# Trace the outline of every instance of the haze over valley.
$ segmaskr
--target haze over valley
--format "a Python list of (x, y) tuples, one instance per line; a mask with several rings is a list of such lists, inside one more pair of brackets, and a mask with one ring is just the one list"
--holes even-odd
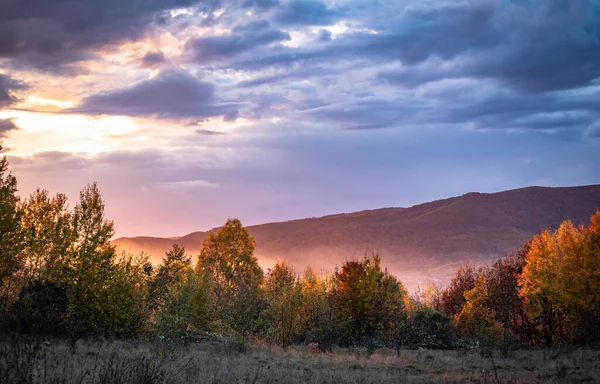
[[(568, 219), (579, 225), (589, 222), (589, 218), (600, 206), (600, 185), (557, 188), (532, 187), (489, 194), (470, 193), (457, 197), (425, 203), (408, 208), (388, 208), (258, 225), (248, 227), (249, 233), (256, 238), (257, 246), (256, 255), (263, 269), (269, 268), (279, 259), (286, 259), (301, 273), (309, 265), (318, 270), (330, 273), (346, 260), (360, 260), (366, 254), (376, 252), (380, 254), (384, 266), (413, 290), (419, 285), (423, 287), (433, 280), (446, 284), (459, 266), (467, 263), (473, 266), (485, 265), (520, 248), (525, 240), (544, 229), (556, 229), (561, 222)], [(177, 238), (139, 237), (117, 239), (112, 242), (121, 250), (137, 253), (142, 251), (150, 254), (157, 265), (174, 243), (183, 246), (190, 255), (196, 256), (209, 232), (194, 232)]]

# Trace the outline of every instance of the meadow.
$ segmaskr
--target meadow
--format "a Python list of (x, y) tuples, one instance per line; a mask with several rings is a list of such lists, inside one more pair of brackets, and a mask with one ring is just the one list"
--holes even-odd
[(272, 346), (252, 346), (244, 353), (234, 352), (226, 342), (193, 343), (187, 345), (142, 341), (79, 341), (74, 344), (63, 341), (12, 339), (0, 343), (0, 382), (8, 384), (17, 383), (105, 384), (130, 383), (140, 384), (217, 383), (434, 383), (575, 383), (600, 382), (600, 351), (579, 349), (551, 350), (526, 350), (514, 351), (506, 358), (495, 353), (484, 357), (475, 351), (461, 350), (396, 350), (380, 349), (369, 355), (366, 349), (335, 349), (329, 353), (310, 354), (304, 346), (298, 346), (285, 350)]

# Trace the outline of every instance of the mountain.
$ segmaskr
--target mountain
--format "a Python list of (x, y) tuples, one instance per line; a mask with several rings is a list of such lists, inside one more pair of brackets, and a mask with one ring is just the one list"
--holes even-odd
[[(256, 254), (263, 268), (268, 268), (277, 258), (286, 258), (299, 272), (309, 265), (324, 272), (331, 272), (344, 261), (361, 258), (366, 252), (378, 252), (382, 258), (382, 263), (391, 273), (398, 276), (411, 290), (431, 279), (440, 279), (446, 283), (460, 264), (483, 265), (519, 248), (526, 239), (543, 229), (558, 227), (563, 220), (569, 219), (578, 224), (588, 223), (590, 217), (600, 206), (600, 184), (587, 186), (553, 188), (545, 187), (531, 187), (494, 193), (470, 193), (460, 196), (426, 203), (407, 208), (385, 208), (351, 213), (265, 224), (248, 227), (250, 234), (256, 238), (257, 244)], [(157, 263), (174, 243), (184, 246), (190, 254), (197, 254), (208, 232), (195, 232), (178, 238), (135, 237), (115, 239), (114, 243), (118, 249), (136, 253), (142, 251), (148, 252)]]

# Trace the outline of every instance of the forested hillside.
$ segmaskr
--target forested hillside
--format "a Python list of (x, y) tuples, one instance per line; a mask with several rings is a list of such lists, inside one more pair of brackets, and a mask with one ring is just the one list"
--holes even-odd
[[(285, 258), (299, 271), (310, 265), (318, 270), (331, 271), (347, 259), (360, 259), (366, 252), (377, 251), (390, 271), (403, 279), (410, 288), (415, 288), (420, 280), (424, 283), (430, 278), (447, 279), (460, 264), (486, 264), (520, 247), (526, 239), (543, 229), (556, 229), (563, 220), (569, 219), (578, 224), (586, 222), (600, 205), (600, 185), (576, 187), (556, 188), (532, 187), (489, 194), (473, 193), (405, 208), (388, 208), (253, 226), (248, 227), (249, 233), (257, 239), (257, 256), (263, 268), (270, 267), (277, 258)], [(197, 254), (208, 232), (195, 232), (176, 239), (141, 237), (116, 239), (113, 243), (119, 249), (135, 252), (144, 251), (150, 254), (153, 261), (157, 263), (174, 243), (184, 247), (192, 254)]]

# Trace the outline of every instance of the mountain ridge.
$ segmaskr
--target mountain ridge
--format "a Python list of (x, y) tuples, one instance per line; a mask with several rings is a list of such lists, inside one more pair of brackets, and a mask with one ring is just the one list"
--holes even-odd
[[(471, 192), (458, 196), (418, 204), (411, 207), (390, 207), (254, 225), (247, 228), (257, 241), (257, 256), (263, 268), (268, 268), (277, 258), (286, 258), (300, 273), (308, 264), (322, 271), (330, 271), (344, 261), (359, 258), (366, 253), (374, 251), (381, 254), (383, 264), (411, 288), (427, 280), (436, 279), (447, 280), (460, 264), (469, 263), (477, 265), (485, 264), (519, 248), (525, 239), (546, 228), (556, 228), (563, 220), (570, 219), (577, 224), (587, 223), (590, 217), (600, 206), (600, 184), (571, 187), (548, 187), (534, 186), (492, 193)], [(197, 254), (204, 240), (210, 231), (198, 231), (176, 238), (144, 236), (119, 238), (113, 241), (119, 250), (134, 252), (144, 251), (150, 254), (154, 262), (158, 262), (166, 250), (176, 243), (184, 247), (190, 254)]]

